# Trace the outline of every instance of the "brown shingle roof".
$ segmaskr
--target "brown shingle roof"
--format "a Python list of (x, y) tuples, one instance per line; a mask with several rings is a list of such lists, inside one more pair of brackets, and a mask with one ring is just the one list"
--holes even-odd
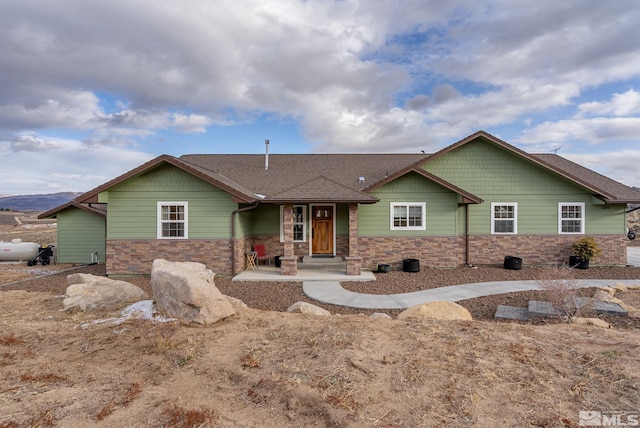
[(586, 187), (596, 190), (607, 202), (622, 203), (640, 203), (640, 192), (634, 189), (575, 163), (555, 154), (536, 154), (531, 156), (536, 158), (559, 171), (562, 171), (564, 176)]
[[(375, 198), (362, 191), (371, 183), (378, 182), (393, 173), (426, 158), (425, 154), (269, 154), (269, 168), (265, 171), (265, 155), (235, 154), (215, 154), (183, 155), (179, 160), (198, 168), (204, 173), (217, 173), (251, 190), (256, 194), (265, 196), (264, 201), (282, 202), (286, 199), (297, 200), (349, 201), (366, 203), (376, 202)], [(364, 177), (364, 184), (359, 181), (359, 177)]]
[(54, 208), (39, 215), (38, 214), (38, 218), (45, 218), (54, 217), (57, 213), (66, 209), (70, 207), (74, 207), (90, 213), (98, 215), (102, 217), (106, 217), (106, 207), (102, 204), (98, 204), (95, 206), (87, 204), (80, 203), (75, 200), (73, 200)]

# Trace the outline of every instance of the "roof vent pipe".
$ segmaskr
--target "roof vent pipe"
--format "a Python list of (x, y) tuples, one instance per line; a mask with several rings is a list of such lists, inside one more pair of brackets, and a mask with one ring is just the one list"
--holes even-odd
[(269, 149), (268, 151), (269, 144), (269, 140), (265, 140), (266, 153), (265, 156), (265, 170), (268, 170), (269, 168)]

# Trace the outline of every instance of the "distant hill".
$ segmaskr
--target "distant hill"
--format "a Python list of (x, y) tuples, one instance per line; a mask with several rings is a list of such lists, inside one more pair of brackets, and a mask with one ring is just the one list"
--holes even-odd
[(60, 193), (29, 195), (8, 196), (0, 197), (0, 210), (37, 211), (46, 211), (68, 202), (80, 195), (82, 193), (70, 192), (60, 192)]

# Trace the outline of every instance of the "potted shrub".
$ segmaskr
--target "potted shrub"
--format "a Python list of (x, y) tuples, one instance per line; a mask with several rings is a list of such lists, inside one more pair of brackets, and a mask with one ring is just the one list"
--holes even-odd
[(593, 237), (583, 237), (574, 243), (572, 247), (573, 249), (573, 256), (570, 257), (569, 264), (571, 267), (575, 267), (579, 269), (587, 269), (589, 266), (589, 260), (597, 256), (601, 253), (601, 249)]

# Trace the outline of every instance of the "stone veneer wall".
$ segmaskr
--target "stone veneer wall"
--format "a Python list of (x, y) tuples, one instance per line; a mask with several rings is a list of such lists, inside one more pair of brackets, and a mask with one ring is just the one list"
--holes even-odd
[(512, 235), (508, 236), (502, 235), (471, 235), (470, 240), (470, 259), (473, 264), (503, 264), (505, 255), (523, 258), (523, 264), (536, 265), (552, 264), (557, 265), (568, 262), (569, 257), (572, 253), (572, 244), (582, 237), (593, 236), (602, 250), (601, 255), (591, 261), (591, 265), (626, 265), (626, 237), (622, 235)]
[(376, 263), (388, 264), (394, 269), (402, 269), (402, 260), (408, 258), (420, 259), (421, 267), (456, 267), (464, 262), (460, 255), (460, 240), (456, 237), (359, 237), (359, 254), (362, 258), (362, 267), (374, 269)]
[[(107, 274), (149, 274), (154, 259), (161, 258), (172, 261), (193, 261), (202, 263), (217, 274), (232, 274), (231, 247), (228, 239), (196, 240), (112, 240), (106, 242), (106, 260)], [(395, 269), (401, 269), (403, 258), (419, 258), (422, 267), (455, 267), (465, 264), (465, 236), (452, 237), (358, 237), (358, 244), (363, 268), (375, 268), (375, 262), (389, 264)], [(525, 265), (561, 264), (568, 261), (573, 243), (583, 235), (469, 235), (470, 262), (477, 265), (490, 264), (503, 264), (505, 256), (514, 256), (522, 258)], [(591, 261), (591, 265), (626, 265), (626, 235), (594, 235), (602, 250), (602, 255)], [(278, 237), (262, 235), (238, 239), (235, 246), (236, 264), (236, 274), (246, 269), (245, 253), (257, 242), (266, 244), (267, 252), (272, 257), (283, 253), (283, 246)], [(337, 254), (347, 256), (349, 252), (342, 247), (348, 244), (348, 236), (337, 235)], [(307, 255), (309, 246), (305, 243), (294, 250), (297, 256)]]
[[(583, 236), (593, 236), (601, 247), (602, 254), (591, 261), (591, 265), (626, 265), (626, 237), (621, 235), (469, 235), (469, 262), (478, 265), (503, 265), (505, 256), (515, 256), (523, 259), (523, 264), (536, 265), (554, 264), (559, 265), (568, 261), (573, 243)], [(375, 268), (375, 263), (390, 264), (393, 269), (402, 269), (402, 260), (406, 258), (420, 259), (421, 267), (436, 267), (449, 268), (463, 265), (467, 262), (465, 252), (465, 237), (461, 235), (456, 237), (359, 237), (360, 256), (363, 258), (362, 267)]]
[[(171, 261), (181, 261), (199, 262), (205, 265), (215, 273), (222, 274), (232, 274), (230, 239), (176, 240), (123, 240), (111, 239), (106, 241), (106, 270), (108, 275), (117, 274), (150, 274), (152, 261), (159, 258)], [(244, 265), (244, 259), (240, 262)]]

